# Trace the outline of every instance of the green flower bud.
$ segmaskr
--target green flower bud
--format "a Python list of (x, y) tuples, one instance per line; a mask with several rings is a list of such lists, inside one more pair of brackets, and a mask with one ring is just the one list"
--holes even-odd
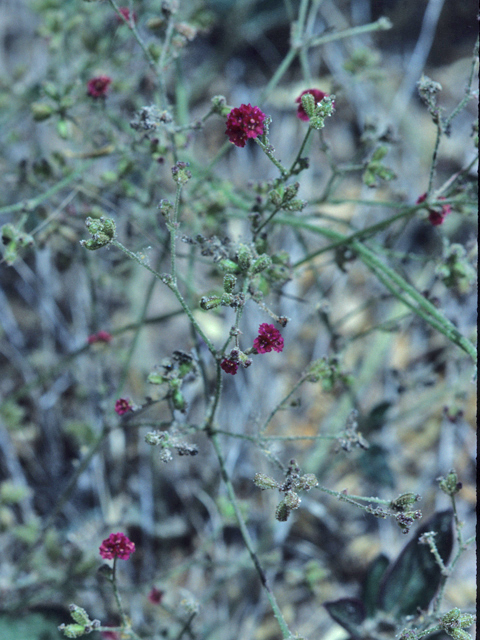
[(232, 274), (228, 273), (224, 276), (223, 283), (224, 291), (227, 293), (232, 293), (235, 287), (236, 281), (236, 277)]
[(390, 502), (390, 507), (393, 511), (397, 511), (404, 512), (416, 502), (421, 499), (420, 495), (409, 492), (401, 495), (395, 499)]
[(276, 509), (275, 517), (278, 521), (283, 522), (287, 521), (288, 518), (290, 513), (290, 510), (283, 501), (278, 504), (278, 505)]
[(175, 409), (180, 411), (183, 412), (186, 410), (187, 403), (182, 393), (179, 389), (177, 389), (173, 392), (172, 397), (172, 399), (173, 405)]
[(301, 500), (297, 493), (293, 491), (288, 491), (285, 495), (283, 502), (289, 510), (297, 509), (299, 507)]
[(159, 385), (164, 383), (168, 381), (168, 378), (164, 377), (163, 375), (159, 373), (154, 371), (149, 374), (147, 378), (147, 381), (152, 384), (156, 384)]
[(80, 241), (81, 245), (90, 250), (96, 250), (105, 246), (111, 243), (115, 236), (115, 229), (116, 231), (115, 222), (111, 219), (102, 217), (99, 219), (94, 219), (88, 217), (85, 223), (92, 236), (91, 240), (84, 240)]
[(37, 102), (31, 103), (31, 109), (33, 118), (36, 122), (40, 122), (49, 119), (54, 112), (54, 108), (49, 105), (45, 103)]
[(267, 254), (263, 254), (256, 260), (255, 260), (250, 270), (252, 274), (257, 274), (269, 267), (272, 263), (272, 259)]
[(172, 168), (172, 175), (175, 182), (179, 185), (185, 185), (192, 176), (191, 172), (188, 169), (189, 163), (178, 161)]
[(279, 485), (274, 479), (267, 475), (259, 473), (254, 475), (254, 482), (256, 486), (263, 490), (268, 489), (275, 489), (279, 487)]
[(233, 273), (239, 273), (240, 269), (238, 264), (235, 262), (229, 259), (222, 259), (218, 264), (221, 269), (226, 272)]
[(252, 258), (251, 252), (248, 246), (243, 244), (239, 246), (237, 255), (238, 265), (242, 271), (247, 271), (250, 266)]
[(74, 604), (69, 605), (70, 614), (73, 620), (78, 623), (84, 626), (91, 624), (90, 618), (84, 609)]
[(83, 636), (85, 633), (85, 626), (78, 624), (72, 624), (68, 625), (60, 625), (59, 630), (62, 631), (67, 638), (77, 638)]
[(458, 481), (458, 477), (455, 470), (453, 468), (444, 479), (443, 477), (438, 478), (439, 484), (440, 489), (446, 494), (450, 496), (454, 495), (460, 491), (462, 487), (462, 483)]
[(217, 307), (220, 306), (222, 300), (220, 296), (215, 296), (205, 297), (205, 296), (201, 298), (200, 303), (200, 307), (204, 310), (209, 310)]
[(318, 486), (318, 480), (314, 474), (305, 474), (295, 481), (295, 488), (300, 491), (301, 490), (309, 491), (311, 489)]
[(229, 306), (233, 303), (235, 298), (232, 294), (228, 293), (224, 293), (221, 297), (221, 305), (224, 306)]

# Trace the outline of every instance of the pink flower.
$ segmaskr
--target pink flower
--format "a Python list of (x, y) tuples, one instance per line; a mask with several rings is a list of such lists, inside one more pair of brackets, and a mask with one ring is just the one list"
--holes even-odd
[(135, 23), (136, 19), (136, 13), (134, 12), (133, 11), (131, 15), (129, 9), (125, 7), (120, 7), (119, 10), (122, 15), (124, 19), (123, 21), (117, 13), (117, 18), (118, 22), (122, 22), (123, 23), (125, 19), (125, 21), (130, 22), (130, 16), (132, 16), (132, 19)]
[(329, 95), (324, 92), (317, 89), (307, 89), (300, 94), (300, 96), (296, 98), (295, 102), (299, 104), (297, 111), (297, 117), (304, 121), (309, 121), (309, 118), (302, 104), (301, 99), (303, 95), (307, 94), (311, 94), (315, 98), (315, 102), (318, 103), (325, 97)]
[(108, 87), (112, 80), (109, 76), (99, 76), (91, 79), (87, 84), (87, 94), (96, 99), (99, 98), (105, 98), (106, 96)]
[[(434, 226), (438, 226), (443, 224), (444, 220), (447, 215), (451, 213), (452, 209), (451, 204), (445, 204), (439, 210), (428, 207), (428, 219), (430, 223)], [(426, 200), (427, 195), (428, 194), (424, 193), (417, 199), (416, 204), (420, 204)], [(443, 200), (445, 199), (442, 195), (437, 200)]]
[(239, 147), (244, 147), (248, 138), (256, 138), (264, 133), (264, 126), (265, 114), (256, 106), (242, 104), (239, 108), (234, 108), (228, 116), (226, 124), (227, 128), (225, 133), (229, 136), (229, 141)]
[(254, 341), (253, 346), (259, 354), (261, 354), (272, 351), (272, 349), (277, 352), (282, 352), (284, 345), (284, 341), (279, 331), (271, 324), (264, 323), (260, 325), (258, 335)]
[(104, 540), (99, 548), (99, 551), (102, 558), (107, 559), (112, 559), (117, 558), (125, 560), (129, 559), (130, 555), (135, 552), (135, 544), (129, 540), (130, 539), (121, 532), (114, 534), (113, 532), (108, 538)]
[(105, 331), (101, 330), (96, 333), (91, 335), (87, 337), (88, 344), (93, 344), (97, 342), (102, 342), (109, 343), (112, 339), (112, 335)]
[(164, 594), (164, 592), (154, 587), (153, 587), (150, 592), (148, 596), (148, 599), (151, 603), (156, 604), (160, 604), (163, 598)]
[(128, 399), (122, 398), (121, 398), (116, 401), (115, 406), (115, 412), (119, 415), (123, 415), (127, 413), (128, 412), (133, 410), (133, 406)]
[(234, 375), (236, 374), (238, 369), (239, 363), (230, 359), (224, 358), (221, 363), (220, 365), (223, 370), (227, 373)]

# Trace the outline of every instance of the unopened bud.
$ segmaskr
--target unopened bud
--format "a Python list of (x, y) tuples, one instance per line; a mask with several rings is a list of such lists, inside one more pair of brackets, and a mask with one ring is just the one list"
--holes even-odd
[(254, 477), (254, 482), (256, 486), (263, 490), (268, 489), (275, 489), (279, 487), (279, 485), (274, 479), (267, 475), (258, 473)]

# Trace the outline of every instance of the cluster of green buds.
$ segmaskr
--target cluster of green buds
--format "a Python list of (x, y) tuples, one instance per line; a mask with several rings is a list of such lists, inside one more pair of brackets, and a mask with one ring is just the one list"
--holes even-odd
[(58, 631), (62, 631), (67, 638), (77, 638), (90, 633), (101, 626), (100, 620), (91, 620), (84, 609), (74, 604), (69, 605), (70, 614), (75, 624), (62, 624), (58, 627)]
[(272, 263), (272, 259), (265, 253), (258, 255), (254, 248), (245, 244), (239, 244), (236, 256), (236, 260), (226, 259), (221, 260), (219, 263), (220, 268), (227, 273), (236, 274), (244, 274), (248, 276), (253, 276), (261, 272), (270, 267)]
[(378, 179), (389, 181), (393, 180), (397, 177), (393, 170), (384, 165), (382, 161), (388, 152), (389, 148), (385, 145), (382, 145), (375, 149), (370, 159), (366, 165), (363, 175), (363, 181), (366, 186), (373, 188), (378, 186)]
[(94, 219), (90, 217), (86, 219), (85, 224), (92, 237), (88, 240), (81, 240), (80, 244), (87, 249), (93, 251), (109, 245), (115, 237), (116, 231), (115, 223), (112, 219), (101, 216), (99, 219)]
[(471, 614), (463, 613), (458, 608), (454, 608), (443, 616), (440, 621), (440, 625), (443, 630), (455, 640), (472, 640), (472, 636), (462, 629), (468, 628), (473, 625), (476, 620), (476, 616)]
[(312, 362), (305, 375), (307, 380), (314, 383), (321, 382), (322, 388), (325, 391), (331, 391), (335, 385), (335, 384), (340, 383), (348, 387), (352, 382), (352, 376), (338, 368), (338, 360), (335, 356), (327, 358), (328, 357), (322, 357)]
[(456, 472), (453, 468), (447, 475), (446, 477), (440, 477), (436, 479), (439, 483), (439, 488), (448, 496), (452, 497), (459, 492), (462, 488), (462, 483), (460, 483)]
[(277, 520), (283, 522), (287, 520), (292, 510), (297, 509), (300, 505), (301, 499), (297, 492), (310, 490), (318, 485), (318, 480), (314, 474), (310, 474), (300, 475), (299, 468), (295, 460), (291, 460), (287, 470), (285, 482), (279, 483), (268, 475), (257, 473), (254, 478), (254, 482), (256, 486), (263, 490), (270, 489), (278, 489), (284, 496), (277, 506), (275, 516)]
[(407, 534), (414, 522), (422, 517), (422, 511), (417, 509), (413, 510), (412, 506), (421, 499), (421, 495), (409, 492), (399, 496), (395, 499), (391, 501), (389, 506), (394, 515), (396, 521), (402, 532), (402, 533)]
[(34, 242), (33, 237), (29, 234), (9, 223), (3, 225), (0, 229), (2, 244), (4, 245), (3, 256), (8, 265), (12, 265), (15, 261), (17, 257), (19, 249), (32, 246)]
[(187, 455), (194, 456), (198, 454), (198, 447), (194, 444), (190, 444), (183, 440), (178, 432), (173, 428), (170, 432), (166, 431), (154, 431), (150, 432), (145, 435), (145, 442), (150, 445), (160, 447), (161, 451), (160, 458), (165, 463), (170, 462), (173, 458), (171, 451), (174, 448), (179, 456), (185, 456)]
[(188, 169), (190, 163), (179, 161), (171, 168), (172, 174), (174, 180), (178, 186), (182, 186), (186, 184), (192, 176), (191, 172)]
[(467, 293), (476, 279), (476, 270), (469, 261), (466, 250), (462, 245), (454, 243), (452, 244), (445, 243), (442, 262), (435, 270), (436, 275), (442, 280), (447, 287), (452, 288), (457, 288), (461, 294)]
[(223, 118), (227, 118), (233, 107), (228, 105), (225, 97), (221, 95), (217, 95), (211, 98), (211, 102), (212, 106), (211, 108), (211, 112), (219, 115)]
[(440, 83), (434, 81), (427, 76), (423, 75), (417, 83), (418, 92), (420, 97), (427, 107), (433, 118), (434, 123), (438, 123), (439, 119), (439, 109), (437, 105), (437, 97), (439, 92), (442, 91), (442, 87)]
[(301, 102), (304, 109), (310, 120), (310, 128), (317, 130), (324, 128), (325, 124), (325, 118), (333, 115), (335, 108), (334, 101), (335, 103), (335, 95), (326, 95), (320, 102), (316, 102), (315, 96), (310, 93), (306, 93), (301, 96)]
[(166, 384), (168, 387), (167, 397), (171, 400), (173, 408), (184, 413), (188, 407), (181, 388), (187, 375), (196, 375), (196, 365), (193, 357), (189, 354), (179, 350), (175, 350), (171, 358), (164, 359), (161, 365), (161, 371), (157, 370), (150, 373), (147, 379), (151, 384), (158, 385)]
[(307, 205), (307, 201), (301, 199), (296, 197), (300, 186), (300, 182), (295, 182), (294, 184), (287, 186), (281, 184), (267, 194), (271, 203), (275, 206), (277, 210), (294, 211), (301, 211)]

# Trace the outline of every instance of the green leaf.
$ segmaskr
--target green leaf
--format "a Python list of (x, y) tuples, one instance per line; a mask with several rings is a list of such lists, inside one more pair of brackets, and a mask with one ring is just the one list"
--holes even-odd
[(373, 560), (368, 569), (362, 591), (362, 600), (365, 606), (366, 614), (367, 617), (374, 617), (377, 608), (380, 590), (381, 581), (389, 564), (389, 560), (387, 556), (383, 554), (380, 554)]
[(39, 613), (14, 616), (0, 615), (0, 639), (5, 640), (59, 640), (61, 636), (57, 629), (59, 622), (49, 616), (47, 617)]
[(361, 634), (360, 627), (364, 621), (366, 616), (364, 606), (360, 599), (353, 598), (343, 598), (338, 600), (324, 603), (324, 605), (331, 617), (351, 634), (353, 638), (359, 638)]
[(439, 586), (441, 578), (441, 571), (428, 545), (419, 543), (418, 539), (423, 534), (430, 531), (436, 532), (435, 541), (439, 553), (445, 565), (448, 561), (453, 547), (452, 510), (448, 510), (437, 513), (418, 530), (414, 538), (405, 547), (396, 561), (385, 576), (380, 592), (379, 604), (381, 609), (398, 617), (415, 614), (418, 608), (427, 609)]

